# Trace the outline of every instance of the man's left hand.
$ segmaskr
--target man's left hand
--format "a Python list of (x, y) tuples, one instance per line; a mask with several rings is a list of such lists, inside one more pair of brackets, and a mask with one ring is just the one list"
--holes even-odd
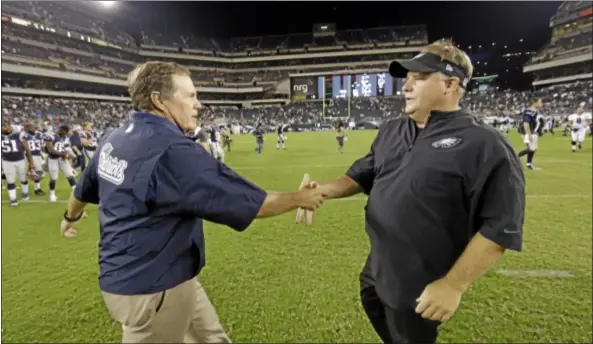
[[(67, 219), (62, 219), (61, 225), (60, 228), (61, 235), (67, 238), (72, 238), (76, 236), (77, 234), (77, 230), (72, 226), (77, 222), (72, 222), (65, 220)], [(84, 219), (88, 218), (86, 211), (83, 211), (83, 213), (81, 216), (81, 220)]]
[(455, 313), (459, 307), (464, 290), (462, 288), (454, 286), (451, 282), (443, 278), (435, 281), (426, 286), (420, 297), (416, 300), (418, 304), (415, 310), (416, 312), (426, 319), (437, 321), (444, 323), (450, 319)]
[(76, 236), (77, 235), (77, 231), (73, 227), (74, 222), (70, 222), (64, 219), (63, 219), (60, 227), (61, 235), (67, 238), (72, 238)]

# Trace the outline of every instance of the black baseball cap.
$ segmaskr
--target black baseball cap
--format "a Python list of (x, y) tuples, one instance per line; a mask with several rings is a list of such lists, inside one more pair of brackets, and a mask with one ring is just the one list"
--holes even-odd
[(439, 72), (449, 76), (459, 77), (460, 81), (460, 84), (465, 88), (471, 79), (460, 66), (448, 60), (444, 60), (438, 55), (426, 52), (422, 52), (411, 59), (398, 59), (390, 63), (389, 70), (390, 75), (395, 78), (405, 78), (408, 72), (430, 73)]

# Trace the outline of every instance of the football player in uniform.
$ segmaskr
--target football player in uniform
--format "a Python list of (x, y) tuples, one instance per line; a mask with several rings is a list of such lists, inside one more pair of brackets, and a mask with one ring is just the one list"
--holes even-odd
[(230, 128), (226, 126), (220, 126), (220, 131), (222, 139), (222, 145), (223, 151), (226, 146), (228, 152), (232, 151), (231, 150), (231, 145), (232, 141)]
[(82, 133), (80, 133), (83, 149), (83, 153), (86, 158), (90, 161), (93, 157), (97, 148), (98, 144), (98, 135), (93, 130), (91, 122), (86, 122), (83, 127)]
[(258, 124), (253, 132), (253, 134), (256, 138), (256, 147), (255, 152), (256, 150), (257, 155), (259, 155), (263, 152), (264, 137), (265, 131), (261, 128), (261, 124)]
[(199, 144), (211, 155), (212, 155), (208, 138), (208, 133), (207, 133), (205, 128), (203, 128), (197, 127), (195, 131), (194, 132), (194, 138), (195, 142)]
[(29, 199), (28, 190), (28, 174), (25, 156), (31, 168), (33, 166), (31, 154), (24, 132), (15, 132), (10, 124), (5, 124), (2, 128), (1, 142), (2, 154), (2, 169), (5, 174), (7, 183), (7, 188), (11, 206), (18, 206), (17, 199), (16, 182), (17, 176), (21, 182), (22, 198), (25, 201)]
[(511, 125), (511, 118), (508, 116), (503, 116), (501, 122), (501, 132), (508, 136), (510, 131)]
[(72, 165), (74, 175), (76, 176), (77, 172), (76, 170), (79, 166), (82, 172), (86, 167), (86, 161), (84, 155), (82, 154), (83, 150), (82, 138), (81, 137), (82, 127), (79, 125), (75, 125), (69, 138), (71, 146), (76, 155), (76, 156)]
[(538, 141), (539, 137), (537, 133), (539, 131), (541, 123), (538, 118), (539, 114), (539, 109), (542, 105), (542, 100), (539, 98), (534, 98), (531, 102), (531, 106), (523, 112), (523, 118), (522, 122), (519, 126), (519, 131), (523, 136), (524, 142), (527, 148), (517, 154), (520, 157), (527, 155), (527, 159), (526, 168), (532, 170), (539, 170), (533, 166), (533, 159), (538, 147)]
[(277, 144), (276, 149), (280, 149), (281, 145), (283, 150), (286, 149), (286, 142), (287, 138), (284, 134), (284, 130), (289, 126), (281, 123), (276, 128), (277, 140)]
[(591, 113), (585, 113), (583, 105), (577, 109), (576, 113), (572, 114), (568, 117), (568, 127), (571, 132), (571, 136), (572, 152), (576, 152), (578, 147), (579, 151), (580, 150), (585, 139), (587, 127), (588, 127), (591, 120)]
[(336, 139), (338, 146), (337, 152), (341, 154), (343, 153), (344, 140), (346, 139), (346, 135), (344, 126), (343, 122), (339, 121), (336, 126)]
[(59, 175), (60, 169), (74, 191), (76, 184), (72, 167), (67, 159), (73, 158), (76, 156), (72, 151), (70, 146), (69, 135), (70, 131), (68, 125), (61, 125), (56, 135), (50, 132), (46, 133), (44, 139), (46, 143), (45, 148), (48, 155), (47, 161), (50, 178), (49, 184), (50, 194), (50, 201), (53, 202), (57, 201), (55, 190), (56, 181)]
[(555, 135), (554, 129), (555, 125), (555, 121), (554, 117), (550, 116), (546, 119), (544, 131), (548, 132), (553, 135)]
[(221, 146), (220, 141), (220, 133), (213, 118), (210, 125), (206, 127), (206, 132), (208, 133), (209, 137), (210, 150), (213, 157), (218, 160), (222, 162), (224, 161), (224, 151)]
[(24, 127), (25, 135), (31, 154), (32, 162), (32, 166), (31, 170), (34, 170), (33, 178), (34, 184), (34, 193), (39, 196), (43, 196), (46, 194), (42, 191), (40, 182), (44, 175), (43, 166), (42, 148), (43, 146), (43, 135), (37, 128), (34, 123), (27, 123)]

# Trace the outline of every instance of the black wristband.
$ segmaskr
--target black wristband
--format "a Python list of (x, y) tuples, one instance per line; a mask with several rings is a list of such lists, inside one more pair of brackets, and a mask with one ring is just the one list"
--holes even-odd
[(84, 213), (84, 211), (80, 213), (81, 214), (77, 217), (73, 218), (69, 218), (67, 215), (67, 210), (66, 210), (63, 216), (64, 219), (69, 222), (75, 222), (79, 221), (82, 217)]

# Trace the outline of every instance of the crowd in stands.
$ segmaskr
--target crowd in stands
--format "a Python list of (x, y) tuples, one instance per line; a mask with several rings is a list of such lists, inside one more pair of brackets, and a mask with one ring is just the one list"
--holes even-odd
[(123, 46), (132, 47), (136, 47), (135, 40), (128, 34), (124, 32), (113, 28), (113, 25), (108, 25), (108, 23), (90, 15), (84, 8), (64, 2), (34, 1), (15, 1), (2, 4), (2, 12), (46, 26), (51, 27), (57, 27), (88, 35)]
[(531, 60), (531, 63), (540, 63), (553, 60), (553, 59), (566, 58), (586, 54), (592, 54), (593, 35), (590, 26), (589, 29), (584, 31), (562, 37), (550, 43), (538, 54)]
[(190, 34), (178, 34), (158, 32), (141, 32), (140, 42), (136, 41), (130, 34), (118, 29), (116, 24), (112, 22), (108, 23), (88, 13), (90, 9), (63, 2), (27, 1), (6, 3), (1, 7), (4, 13), (50, 27), (59, 27), (106, 41), (121, 46), (132, 48), (137, 48), (142, 45), (148, 49), (147, 45), (173, 47), (187, 49), (202, 50), (208, 52), (225, 52), (229, 53), (270, 51), (275, 54), (277, 49), (287, 51), (309, 47), (335, 47), (343, 49), (361, 49), (360, 45), (377, 44), (420, 45), (427, 43), (426, 28), (422, 26), (386, 27), (352, 30), (340, 30), (330, 37), (315, 37), (311, 32), (307, 33), (234, 38), (229, 40), (200, 37)]
[(219, 52), (232, 53), (250, 53), (267, 52), (271, 54), (288, 53), (303, 49), (319, 47), (333, 47), (339, 49), (366, 49), (364, 45), (391, 44), (399, 46), (412, 45), (421, 45), (427, 42), (426, 28), (422, 26), (386, 27), (351, 30), (338, 30), (333, 37), (315, 37), (312, 32), (295, 34), (233, 38), (228, 40), (199, 37), (192, 34), (186, 34), (155, 32), (140, 32), (141, 36), (138, 42), (129, 34), (120, 29), (114, 22), (107, 23), (90, 14), (90, 9), (64, 2), (24, 1), (7, 3), (2, 6), (2, 12), (49, 27), (57, 27), (103, 40), (123, 47), (153, 49), (160, 47), (174, 47), (182, 50), (194, 50), (193, 53), (201, 53), (205, 52), (210, 54)]
[[(396, 58), (395, 54), (385, 54), (323, 58), (283, 59), (231, 64), (208, 59), (205, 55), (235, 56), (240, 53), (260, 54), (306, 53), (310, 49), (325, 47), (323, 51), (365, 49), (387, 46), (393, 47), (418, 46), (427, 43), (426, 28), (422, 26), (392, 27), (338, 31), (331, 37), (315, 37), (313, 33), (235, 38), (227, 40), (206, 38), (185, 34), (143, 32), (138, 42), (115, 26), (84, 13), (76, 3), (28, 1), (3, 3), (2, 12), (51, 27), (56, 27), (104, 40), (126, 48), (120, 49), (91, 43), (89, 38), (73, 37), (44, 28), (2, 22), (2, 62), (84, 73), (123, 80), (135, 65), (144, 62), (152, 50), (195, 55), (198, 59), (167, 59), (190, 67), (194, 81), (199, 86), (267, 86), (286, 79), (290, 73), (334, 71), (358, 68), (365, 62), (364, 68), (385, 68), (388, 62)], [(202, 118), (216, 118), (248, 124), (280, 122), (318, 123), (332, 117), (351, 117), (357, 121), (385, 119), (400, 116), (403, 108), (403, 99), (399, 96), (389, 97), (320, 100), (261, 106), (209, 105), (201, 110)], [(129, 104), (123, 101), (91, 101), (2, 95), (3, 119), (24, 121), (33, 118), (56, 121), (81, 122), (90, 120), (100, 127), (118, 126), (132, 110)], [(484, 92), (470, 91), (463, 101), (463, 107), (480, 116), (516, 115), (527, 105), (534, 92), (501, 91), (490, 89)], [(539, 89), (537, 94), (543, 97), (546, 105), (544, 113), (555, 115), (566, 115), (573, 112), (577, 104), (584, 101), (591, 107), (591, 81)], [(587, 49), (591, 49), (591, 24), (583, 22), (554, 40), (532, 61), (546, 61), (557, 57), (583, 53)], [(211, 100), (230, 100), (242, 102), (264, 98), (265, 93), (250, 95), (207, 94), (201, 96)], [(576, 5), (567, 2), (560, 7), (559, 13), (568, 13), (585, 5), (580, 2)], [(401, 58), (411, 57), (413, 53), (397, 54)], [(64, 89), (58, 82), (53, 89)], [(14, 85), (3, 78), (3, 83)], [(143, 49), (143, 55), (138, 53), (138, 49)]]
[[(394, 97), (353, 98), (350, 102), (345, 99), (326, 99), (324, 107), (323, 100), (295, 102), (279, 105), (244, 107), (227, 105), (205, 106), (200, 110), (201, 119), (205, 121), (212, 118), (229, 122), (253, 125), (257, 123), (318, 123), (331, 121), (327, 118), (349, 117), (357, 121), (380, 121), (402, 115), (404, 101), (400, 96)], [(103, 128), (119, 126), (133, 110), (129, 102), (78, 100), (2, 95), (2, 120), (15, 121), (26, 121), (32, 119), (50, 120), (57, 122), (80, 123), (92, 120), (96, 126)], [(492, 89), (482, 92), (473, 91), (467, 94), (461, 106), (477, 116), (517, 116), (527, 106), (531, 97), (541, 97), (544, 101), (543, 115), (548, 115), (565, 117), (574, 112), (579, 104), (584, 102), (589, 110), (593, 104), (593, 82), (589, 80), (540, 89), (536, 92), (499, 91)]]
[(553, 28), (553, 33), (551, 41), (542, 48), (532, 59), (529, 63), (540, 63), (556, 59), (567, 58), (580, 55), (591, 55), (592, 51), (593, 35), (593, 19), (590, 15), (581, 16), (580, 11), (587, 9), (591, 10), (591, 2), (583, 1), (566, 1), (561, 4), (556, 13), (551, 20), (551, 25)]
[(142, 47), (149, 49), (159, 49), (151, 46), (172, 46), (184, 49), (198, 49), (207, 51), (236, 53), (247, 52), (260, 55), (265, 52), (272, 54), (288, 53), (311, 47), (333, 47), (343, 50), (354, 50), (369, 47), (361, 47), (360, 45), (395, 43), (401, 46), (410, 45), (420, 45), (426, 43), (426, 29), (422, 26), (409, 26), (405, 27), (387, 27), (367, 29), (337, 31), (334, 36), (316, 37), (311, 33), (234, 38), (227, 41), (223, 40), (185, 35), (142, 32)]
[(579, 10), (580, 11), (591, 7), (591, 1), (564, 1), (559, 7), (556, 12), (551, 21), (553, 25), (560, 22), (580, 16)]
[[(2, 58), (10, 63), (57, 69), (121, 79), (125, 79), (127, 74), (138, 64), (147, 60), (140, 55), (97, 45), (33, 28), (2, 23)], [(348, 56), (344, 57), (298, 59), (254, 62), (232, 64), (199, 60), (183, 60), (169, 59), (191, 68), (193, 80), (202, 85), (221, 86), (252, 86), (260, 83), (275, 82), (288, 78), (288, 75), (310, 71), (318, 72), (359, 68), (363, 62), (367, 68), (385, 68), (388, 62), (398, 57), (403, 58), (410, 57), (410, 54), (384, 54), (382, 55)], [(338, 66), (315, 66), (328, 63), (343, 64)], [(244, 83), (239, 85), (233, 83)]]
[[(427, 42), (425, 26), (382, 27), (378, 28), (338, 31), (331, 37), (314, 37), (313, 33), (237, 38), (226, 41), (187, 35), (143, 32), (140, 41), (136, 42), (129, 34), (119, 30), (113, 22), (107, 23), (94, 16), (80, 4), (63, 2), (24, 1), (5, 4), (2, 8), (2, 13), (41, 24), (27, 26), (19, 22), (2, 21), (2, 59), (8, 63), (63, 70), (125, 80), (127, 72), (148, 58), (138, 54), (138, 48), (147, 52), (165, 47), (178, 48), (168, 52), (199, 55), (204, 51), (235, 53), (247, 50), (253, 52), (287, 48), (287, 53), (305, 52), (307, 48), (328, 47), (343, 49), (367, 49), (387, 44), (393, 47), (420, 46)], [(190, 67), (194, 79), (199, 85), (223, 87), (270, 86), (292, 74), (310, 71), (322, 72), (327, 71), (355, 69), (363, 66), (367, 68), (385, 68), (390, 59), (411, 57), (407, 54), (389, 54), (277, 60), (230, 64), (211, 60), (177, 59), (166, 58)], [(93, 42), (94, 37), (126, 48), (118, 49)], [(319, 67), (315, 65), (329, 63), (341, 65)], [(151, 48), (146, 44), (159, 45)]]

